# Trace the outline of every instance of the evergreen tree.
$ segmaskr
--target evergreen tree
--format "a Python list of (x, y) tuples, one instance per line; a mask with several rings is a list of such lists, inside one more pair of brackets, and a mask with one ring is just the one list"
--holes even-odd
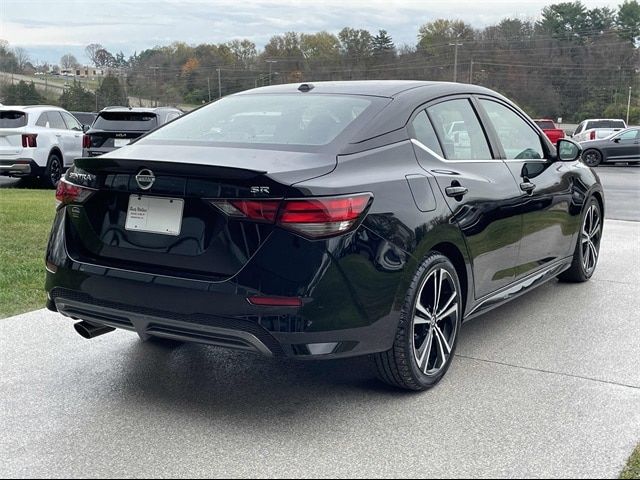
[(73, 84), (69, 87), (65, 89), (59, 100), (59, 103), (61, 107), (71, 111), (92, 111), (95, 107), (95, 95), (91, 92), (87, 90), (78, 82), (74, 80)]
[(385, 29), (379, 30), (378, 35), (374, 36), (372, 41), (373, 49), (374, 54), (381, 54), (395, 52), (395, 46), (393, 41), (391, 37)]
[(9, 105), (31, 105), (42, 104), (46, 102), (45, 98), (42, 95), (38, 93), (33, 82), (27, 83), (21, 80), (18, 84), (12, 85), (6, 85), (3, 87), (1, 92), (2, 102)]
[(128, 100), (126, 97), (124, 89), (117, 77), (113, 75), (109, 74), (102, 81), (96, 93), (97, 97), (98, 110), (110, 106), (128, 106)]

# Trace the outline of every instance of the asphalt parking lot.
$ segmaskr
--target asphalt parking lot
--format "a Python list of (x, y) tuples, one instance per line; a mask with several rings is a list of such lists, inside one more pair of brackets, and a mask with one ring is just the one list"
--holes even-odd
[(627, 216), (638, 219), (639, 181), (637, 168), (604, 167), (598, 170), (607, 190), (607, 213), (600, 265), (592, 281), (578, 286), (553, 282), (464, 326), (455, 362), (440, 386), (424, 394), (404, 394), (378, 384), (366, 360), (309, 363), (275, 360), (198, 345), (187, 345), (172, 349), (139, 342), (133, 334), (118, 331), (87, 342), (73, 332), (72, 322), (44, 310), (0, 321), (0, 466), (3, 476), (94, 477), (98, 476), (259, 477), (346, 477), (616, 477), (640, 438), (640, 222), (613, 220)]

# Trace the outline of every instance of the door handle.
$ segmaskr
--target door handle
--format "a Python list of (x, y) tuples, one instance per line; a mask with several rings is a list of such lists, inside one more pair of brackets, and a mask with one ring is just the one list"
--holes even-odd
[(459, 185), (457, 186), (450, 186), (445, 188), (445, 192), (448, 197), (452, 197), (458, 199), (458, 197), (462, 197), (468, 193), (468, 189), (465, 187)]
[(525, 181), (525, 182), (520, 183), (520, 189), (525, 192), (529, 194), (533, 192), (536, 187), (537, 186), (529, 181)]

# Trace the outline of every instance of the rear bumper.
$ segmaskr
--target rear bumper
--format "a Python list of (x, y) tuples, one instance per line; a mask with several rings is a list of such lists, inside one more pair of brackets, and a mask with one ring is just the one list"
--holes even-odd
[(31, 159), (17, 159), (13, 160), (0, 160), (0, 175), (9, 176), (22, 177), (34, 175), (38, 175), (40, 171), (40, 167)]

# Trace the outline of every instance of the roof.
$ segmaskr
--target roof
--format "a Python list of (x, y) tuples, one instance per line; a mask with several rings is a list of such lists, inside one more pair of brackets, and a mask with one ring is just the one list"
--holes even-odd
[(30, 105), (22, 106), (12, 105), (14, 106), (8, 105), (1, 105), (0, 110), (21, 110), (25, 111), (34, 110), (40, 110), (44, 109), (51, 110), (51, 109), (55, 110), (64, 111), (62, 108), (50, 105)]
[(137, 107), (115, 106), (110, 107), (106, 107), (100, 111), (103, 112), (127, 112), (150, 113), (155, 113), (159, 111), (169, 110), (176, 111), (181, 111), (174, 107)]

